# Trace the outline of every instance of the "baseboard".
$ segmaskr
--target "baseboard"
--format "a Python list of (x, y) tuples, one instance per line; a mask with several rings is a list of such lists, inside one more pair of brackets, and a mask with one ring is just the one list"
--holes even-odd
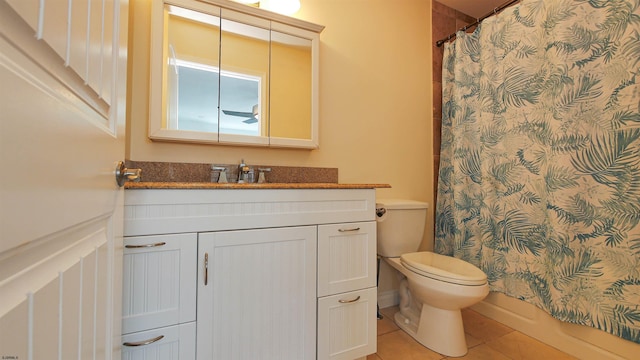
[(381, 308), (385, 308), (395, 306), (399, 304), (399, 294), (398, 290), (389, 290), (382, 292), (378, 292), (378, 298), (377, 296), (378, 306)]
[(482, 301), (470, 307), (479, 313), (514, 329), (522, 333), (537, 339), (566, 353), (584, 360), (610, 360), (637, 359), (640, 352), (640, 344), (625, 340), (594, 328), (562, 322), (552, 317), (535, 306), (518, 299), (509, 297), (501, 293), (492, 292)]

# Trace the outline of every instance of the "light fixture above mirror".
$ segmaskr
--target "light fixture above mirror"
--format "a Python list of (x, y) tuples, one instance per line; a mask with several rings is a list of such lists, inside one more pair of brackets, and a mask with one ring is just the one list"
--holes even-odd
[(300, 8), (300, 0), (261, 0), (257, 1), (253, 0), (234, 0), (234, 1), (259, 8), (278, 13), (286, 15), (291, 15), (297, 12)]

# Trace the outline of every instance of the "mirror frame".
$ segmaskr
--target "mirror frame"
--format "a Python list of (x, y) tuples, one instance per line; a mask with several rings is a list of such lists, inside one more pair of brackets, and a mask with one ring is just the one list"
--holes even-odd
[[(154, 141), (162, 141), (230, 145), (312, 149), (318, 149), (319, 143), (319, 36), (324, 26), (311, 23), (227, 0), (153, 0), (151, 7), (151, 38), (149, 66), (150, 70), (148, 137)], [(165, 110), (163, 104), (163, 54), (164, 50), (163, 41), (165, 34), (165, 17), (164, 12), (165, 4), (178, 6), (232, 20), (241, 20), (249, 24), (255, 24), (259, 27), (263, 27), (268, 24), (270, 30), (300, 37), (311, 41), (312, 60), (311, 89), (311, 139), (301, 139), (274, 137), (250, 136), (171, 129), (162, 128), (162, 114)]]

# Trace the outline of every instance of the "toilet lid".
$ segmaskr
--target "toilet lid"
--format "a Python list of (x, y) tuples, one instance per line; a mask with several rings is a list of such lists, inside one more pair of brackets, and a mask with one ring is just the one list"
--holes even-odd
[(485, 273), (474, 265), (460, 259), (430, 252), (415, 252), (401, 255), (400, 259), (402, 264), (408, 269), (414, 272), (424, 276), (439, 280), (462, 285), (483, 285), (487, 283), (487, 277)]

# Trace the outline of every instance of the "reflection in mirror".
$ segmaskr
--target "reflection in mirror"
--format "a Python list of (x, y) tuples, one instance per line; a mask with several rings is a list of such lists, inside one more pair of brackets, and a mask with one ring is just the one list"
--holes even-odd
[(230, 134), (260, 136), (261, 134), (260, 110), (261, 78), (259, 77), (242, 74), (223, 71), (223, 75), (220, 83), (221, 91), (220, 101), (222, 105), (222, 113), (220, 117), (220, 132)]
[(272, 30), (271, 45), (271, 83), (270, 94), (271, 98), (270, 116), (272, 120), (270, 126), (270, 137), (275, 138), (303, 139), (312, 140), (312, 40), (277, 32)]
[(165, 110), (163, 114), (163, 129), (201, 131), (216, 133), (219, 127), (218, 115), (219, 87), (219, 54), (220, 18), (218, 17), (170, 5), (165, 5), (165, 17), (167, 25), (167, 36), (165, 37), (163, 66), (164, 70), (163, 103)]
[(167, 110), (169, 114), (169, 128), (173, 129), (199, 131), (218, 132), (217, 106), (218, 98), (218, 85), (219, 79), (218, 68), (176, 59), (175, 72), (169, 69), (168, 80), (175, 74), (177, 86), (173, 86), (170, 80), (168, 89), (173, 91)]
[(268, 97), (269, 77), (269, 29), (248, 25), (244, 23), (223, 18), (221, 25), (221, 56), (220, 65), (223, 76), (220, 83), (220, 127), (221, 141), (226, 140), (223, 134), (248, 135), (268, 139), (268, 116), (269, 102)]

